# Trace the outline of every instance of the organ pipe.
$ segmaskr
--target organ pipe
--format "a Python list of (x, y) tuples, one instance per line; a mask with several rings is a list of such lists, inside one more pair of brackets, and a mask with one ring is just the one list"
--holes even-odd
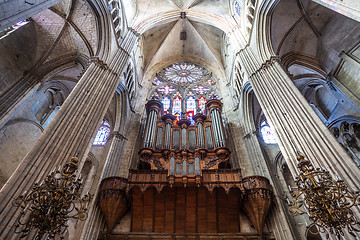
[(167, 114), (163, 116), (162, 119), (165, 123), (165, 133), (164, 148), (166, 149), (170, 149), (171, 129), (172, 125), (172, 124), (176, 117), (170, 114)]
[(182, 128), (181, 134), (182, 148), (182, 149), (186, 149), (187, 147), (187, 137), (186, 139), (187, 132), (186, 128)]
[(219, 141), (218, 128), (216, 119), (214, 111), (211, 111), (211, 119), (213, 128), (213, 132), (215, 141), (215, 147), (219, 147)]
[(146, 148), (152, 148), (154, 143), (155, 133), (158, 115), (162, 110), (162, 104), (158, 101), (155, 100), (151, 100), (146, 104), (147, 116), (148, 114), (146, 126), (143, 146)]
[(165, 140), (164, 147), (165, 149), (169, 149), (170, 147), (170, 139), (171, 129), (171, 125), (170, 123), (166, 123), (165, 130)]
[(204, 138), (203, 125), (200, 121), (197, 126), (198, 130), (198, 136), (199, 148), (205, 148), (204, 142)]
[(220, 135), (220, 147), (224, 147), (225, 145), (224, 131), (223, 129), (222, 122), (219, 111), (218, 110), (214, 110), (216, 114), (216, 115), (219, 125), (218, 124)]
[(155, 137), (156, 126), (157, 120), (157, 112), (155, 111), (153, 111), (154, 113), (152, 117), (153, 119), (152, 121), (151, 132), (149, 144), (149, 148), (153, 148), (154, 141)]

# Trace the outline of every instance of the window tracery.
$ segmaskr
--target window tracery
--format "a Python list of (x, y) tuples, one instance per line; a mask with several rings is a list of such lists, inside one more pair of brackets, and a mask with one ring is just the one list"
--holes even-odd
[(166, 114), (170, 113), (177, 117), (177, 121), (181, 119), (181, 114), (183, 113), (187, 114), (184, 117), (190, 120), (191, 124), (194, 124), (192, 117), (198, 113), (205, 113), (205, 105), (207, 100), (215, 98), (219, 98), (216, 89), (216, 85), (211, 72), (210, 72), (204, 68), (194, 64), (186, 62), (181, 62), (170, 65), (157, 73), (153, 81), (149, 99), (154, 99), (159, 100), (163, 105), (165, 115)]
[(211, 76), (211, 73), (204, 68), (197, 66), (197, 65), (185, 62), (181, 62), (181, 63), (172, 64), (171, 66), (165, 68), (161, 71), (158, 74), (159, 77), (166, 81), (174, 83), (188, 84), (196, 82), (203, 79), (206, 76)]
[(119, 38), (121, 34), (122, 22), (122, 12), (120, 4), (118, 0), (109, 0), (108, 3), (108, 7), (110, 11), (111, 16), (114, 24), (115, 31), (117, 38)]
[(135, 78), (136, 80), (135, 71), (133, 65), (130, 61), (127, 67), (122, 76), (123, 82), (124, 80), (124, 85), (125, 85), (128, 92), (129, 98), (130, 103), (131, 103), (135, 96), (136, 89)]
[(103, 146), (104, 145), (107, 143), (107, 140), (110, 134), (110, 125), (105, 119), (101, 124), (98, 130), (95, 138), (93, 142), (93, 145)]

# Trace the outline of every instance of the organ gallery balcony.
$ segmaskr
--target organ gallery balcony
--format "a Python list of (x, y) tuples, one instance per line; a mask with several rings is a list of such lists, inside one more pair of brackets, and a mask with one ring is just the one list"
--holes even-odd
[[(162, 103), (156, 100), (151, 100), (146, 104), (147, 118), (145, 129), (142, 138), (142, 146), (139, 152), (139, 169), (130, 169), (128, 179), (113, 177), (102, 180), (100, 188), (99, 203), (106, 220), (110, 234), (115, 224), (127, 210), (131, 208), (131, 234), (126, 235), (130, 240), (132, 236), (145, 232), (169, 234), (173, 236), (184, 233), (199, 234), (211, 233), (215, 234), (232, 233), (238, 235), (240, 231), (240, 223), (239, 212), (245, 212), (260, 237), (267, 238), (263, 231), (266, 214), (271, 204), (272, 190), (270, 183), (265, 177), (259, 176), (242, 177), (240, 169), (231, 169), (229, 162), (231, 152), (226, 146), (226, 136), (221, 116), (222, 104), (218, 99), (207, 100), (205, 112), (199, 113), (192, 117), (193, 122), (183, 114), (179, 118), (170, 114), (164, 114)], [(120, 235), (115, 234), (113, 239), (122, 239)]]

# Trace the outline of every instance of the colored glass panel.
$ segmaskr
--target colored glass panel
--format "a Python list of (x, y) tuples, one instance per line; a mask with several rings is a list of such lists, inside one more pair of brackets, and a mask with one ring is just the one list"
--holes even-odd
[(93, 145), (98, 145), (102, 146), (106, 144), (107, 142), (107, 140), (110, 134), (110, 125), (107, 121), (103, 121), (100, 127), (99, 128), (95, 138), (93, 142)]
[(242, 9), (241, 6), (240, 2), (236, 0), (234, 3), (235, 12), (236, 12), (239, 17), (241, 14)]
[(151, 97), (153, 99), (159, 99), (159, 94), (156, 92), (154, 92)]
[(183, 62), (179, 63), (177, 63), (170, 66), (164, 69), (158, 73), (158, 75), (162, 80), (169, 81), (175, 83), (179, 83), (184, 84), (193, 83), (197, 81), (201, 80), (206, 76), (210, 75), (211, 73), (205, 69), (201, 67), (194, 64)]
[(177, 95), (173, 101), (173, 105), (172, 114), (176, 117), (177, 121), (180, 120), (182, 107), (181, 104), (182, 106), (181, 98), (178, 96)]
[(218, 95), (214, 92), (211, 92), (209, 96), (209, 99), (218, 99)]
[(187, 119), (190, 120), (191, 124), (194, 124), (195, 123), (193, 119), (192, 118), (196, 113), (196, 101), (194, 97), (190, 96), (190, 98), (189, 96), (186, 103), (187, 113)]
[(164, 113), (167, 114), (170, 107), (170, 99), (168, 97), (164, 97), (161, 101), (163, 105)]
[(212, 86), (216, 84), (215, 83), (212, 77), (208, 80), (204, 82)]
[(203, 85), (199, 85), (196, 87), (192, 89), (198, 94), (202, 94), (201, 95), (208, 92), (210, 89), (202, 86)]
[(166, 86), (159, 88), (158, 91), (165, 95), (166, 95), (174, 91), (176, 91), (174, 90), (176, 89), (171, 86), (166, 85)]
[(198, 105), (200, 109), (202, 114), (206, 113), (205, 112), (205, 108), (206, 100), (204, 97), (200, 97), (198, 101)]
[(158, 79), (160, 78), (155, 77), (153, 83), (153, 87), (154, 87), (159, 85), (163, 82)]
[(260, 130), (263, 141), (267, 144), (276, 144), (277, 142), (275, 137), (271, 128), (265, 120), (261, 125), (261, 130)]

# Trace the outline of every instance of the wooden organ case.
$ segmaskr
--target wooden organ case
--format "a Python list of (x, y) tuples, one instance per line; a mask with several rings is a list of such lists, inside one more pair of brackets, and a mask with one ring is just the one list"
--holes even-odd
[[(229, 162), (230, 151), (226, 146), (225, 133), (221, 118), (222, 104), (218, 99), (207, 101), (205, 115), (198, 113), (193, 117), (195, 124), (191, 125), (189, 120), (184, 118), (177, 121), (172, 114), (163, 114), (161, 101), (151, 100), (146, 104), (147, 118), (142, 145), (139, 154), (141, 169), (130, 170), (128, 179), (113, 177), (107, 178), (102, 181), (99, 194), (99, 205), (105, 217), (109, 235), (111, 239), (140, 239), (141, 233), (155, 234), (153, 238), (144, 237), (144, 239), (167, 239), (206, 239), (217, 236), (222, 239), (233, 239), (237, 236), (243, 239), (269, 239), (263, 231), (266, 214), (271, 204), (272, 194), (270, 183), (265, 177), (259, 176), (242, 177), (240, 169), (229, 169)], [(117, 221), (121, 218), (128, 208), (131, 208), (131, 232), (136, 235), (111, 233)], [(241, 233), (239, 211), (243, 211), (248, 217), (258, 234)]]

